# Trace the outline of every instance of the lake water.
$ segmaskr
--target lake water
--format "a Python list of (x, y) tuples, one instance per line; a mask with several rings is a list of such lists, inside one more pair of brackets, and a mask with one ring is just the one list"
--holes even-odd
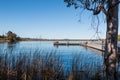
[[(76, 70), (77, 72), (82, 72), (83, 75), (85, 70), (85, 75), (84, 75), (85, 77), (83, 77), (83, 79), (80, 80), (93, 80), (91, 79), (91, 76), (96, 76), (96, 77), (99, 76), (99, 74), (103, 76), (103, 56), (102, 56), (102, 52), (93, 49), (87, 48), (81, 46), (55, 46), (53, 45), (54, 42), (50, 41), (47, 42), (47, 41), (22, 41), (15, 44), (8, 44), (8, 43), (0, 43), (0, 64), (2, 62), (2, 65), (3, 67), (0, 66), (1, 68), (0, 68), (1, 70), (4, 69), (4, 66), (6, 66), (14, 70), (14, 65), (15, 67), (18, 67), (18, 66), (15, 66), (15, 64), (20, 62), (20, 59), (23, 59), (23, 62), (22, 65), (21, 64), (19, 66), (21, 65), (23, 70), (24, 69), (26, 71), (23, 66), (25, 66), (26, 69), (28, 66), (31, 66), (31, 64), (35, 64), (35, 66), (38, 66), (38, 69), (37, 70), (39, 70), (39, 68), (41, 65), (39, 65), (41, 62), (40, 60), (37, 61), (37, 59), (36, 58), (39, 58), (42, 57), (41, 59), (46, 59), (42, 61), (48, 61), (48, 62), (50, 61), (51, 62), (50, 58), (49, 60), (47, 60), (50, 54), (51, 55), (52, 54), (54, 56), (55, 59), (52, 60), (56, 60), (57, 64), (61, 64), (62, 63), (62, 66), (63, 66), (63, 71), (64, 71), (64, 74), (63, 75), (65, 75), (65, 76), (70, 76), (71, 75), (71, 72), (72, 70)], [(59, 61), (57, 62), (57, 60), (59, 58), (61, 59), (61, 63), (59, 63)], [(89, 75), (88, 77), (86, 77), (86, 72)], [(27, 62), (27, 59), (28, 59), (28, 61), (30, 60), (30, 64)], [(120, 46), (120, 42), (118, 42), (118, 46)], [(44, 64), (42, 66), (44, 66), (45, 68), (43, 70), (47, 68), (45, 66)], [(41, 80), (39, 76), (39, 79), (35, 79), (35, 80)], [(36, 62), (34, 63), (34, 61), (37, 61), (37, 64), (36, 64)], [(54, 66), (58, 67), (58, 66), (56, 66), (56, 63)], [(22, 58), (18, 56), (22, 56)], [(37, 56), (37, 57), (34, 57), (34, 56)], [(98, 74), (97, 76), (95, 75)], [(2, 56), (3, 58), (1, 58)], [(27, 67), (26, 65), (28, 65)], [(79, 79), (76, 79), (79, 80)], [(90, 78), (89, 77), (90, 76)]]
[(22, 53), (22, 52), (26, 54), (24, 55), (34, 54), (35, 51), (38, 50), (43, 52), (39, 54), (42, 55), (44, 55), (48, 53), (55, 52), (55, 54), (61, 56), (62, 59), (65, 66), (65, 69), (69, 69), (72, 67), (70, 67), (72, 64), (73, 59), (76, 57), (78, 58), (79, 62), (80, 65), (84, 67), (82, 68), (83, 70), (88, 69), (94, 70), (95, 69), (99, 68), (99, 69), (101, 68), (102, 70), (103, 61), (103, 57), (101, 55), (102, 53), (101, 52), (97, 52), (93, 50), (89, 49), (84, 48), (86, 47), (78, 46), (61, 46), (57, 47), (52, 44), (55, 43), (51, 41), (47, 42), (43, 41), (45, 42), (37, 41), (21, 41), (23, 42), (19, 42), (15, 44), (1, 43), (0, 42), (1, 54), (3, 54), (7, 53), (8, 55), (17, 56), (21, 55), (20, 52)]

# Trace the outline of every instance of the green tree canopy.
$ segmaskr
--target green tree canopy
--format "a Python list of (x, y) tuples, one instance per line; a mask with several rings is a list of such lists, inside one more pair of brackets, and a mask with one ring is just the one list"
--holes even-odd
[(16, 42), (17, 40), (17, 35), (11, 31), (8, 31), (7, 34), (7, 38), (9, 42)]

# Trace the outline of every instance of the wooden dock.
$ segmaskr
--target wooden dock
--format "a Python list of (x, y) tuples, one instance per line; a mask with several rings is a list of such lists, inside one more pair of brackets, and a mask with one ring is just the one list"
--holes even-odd
[(63, 46), (61, 45), (66, 46), (74, 45), (73, 46), (75, 45), (78, 46), (82, 44), (78, 43), (73, 43), (65, 42), (67, 43), (63, 42), (65, 43), (61, 42), (63, 43), (55, 42), (54, 45), (57, 46)]
[[(101, 51), (99, 52), (104, 52), (105, 51), (104, 47), (106, 46), (101, 42), (101, 44), (97, 44), (93, 42), (94, 43), (89, 43), (83, 42), (85, 43), (81, 42), (83, 43), (77, 42), (79, 43), (73, 42), (60, 42), (56, 41), (58, 42), (54, 42), (54, 46), (58, 46), (56, 47), (61, 46), (81, 46), (93, 49), (94, 50)], [(116, 55), (120, 56), (120, 45), (118, 45), (118, 54)], [(102, 55), (103, 55), (103, 54), (102, 53)]]
[(54, 46), (81, 46), (90, 48), (95, 49), (100, 51), (104, 51), (104, 46), (101, 45), (103, 44), (98, 44), (90, 43), (84, 42), (86, 43), (76, 43), (64, 42), (59, 43), (61, 42), (54, 42)]
[(97, 50), (102, 51), (104, 52), (105, 50), (104, 51), (104, 46), (101, 44), (92, 44), (88, 43), (86, 47), (92, 48)]

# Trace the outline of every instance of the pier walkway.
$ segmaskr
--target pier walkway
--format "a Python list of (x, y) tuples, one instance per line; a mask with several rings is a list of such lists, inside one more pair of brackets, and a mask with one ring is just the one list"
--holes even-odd
[(100, 51), (104, 51), (104, 45), (100, 44), (95, 44), (91, 43), (93, 44), (89, 43), (85, 46), (87, 47), (95, 49)]
[[(103, 48), (105, 48), (105, 44), (104, 41), (76, 41), (78, 42), (74, 41), (61, 41), (63, 42), (59, 41), (55, 41), (57, 42), (54, 42), (54, 46), (81, 46), (91, 48), (96, 50), (103, 51), (104, 53), (105, 49)], [(120, 43), (118, 43), (118, 52), (120, 55)]]
[(94, 43), (82, 42), (76, 42), (78, 43), (74, 42), (60, 42), (56, 41), (58, 42), (54, 42), (54, 46), (81, 46), (90, 48), (95, 49), (100, 51), (104, 51), (104, 44), (103, 46), (102, 42), (98, 44)]

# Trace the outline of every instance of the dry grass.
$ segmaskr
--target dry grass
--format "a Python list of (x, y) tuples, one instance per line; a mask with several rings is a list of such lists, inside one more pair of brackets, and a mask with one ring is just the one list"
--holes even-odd
[(36, 50), (33, 55), (31, 51), (28, 55), (26, 52), (19, 52), (19, 55), (12, 54), (5, 52), (3, 53), (5, 54), (0, 54), (0, 80), (102, 80), (102, 76), (99, 74), (99, 70), (94, 74), (90, 74), (93, 73), (89, 69), (84, 71), (80, 69), (84, 66), (81, 67), (79, 57), (78, 55), (75, 56), (72, 61), (71, 69), (67, 71), (65, 71), (65, 65), (63, 63), (61, 56), (57, 55), (56, 56), (56, 52), (46, 53), (45, 53), (42, 51)]

